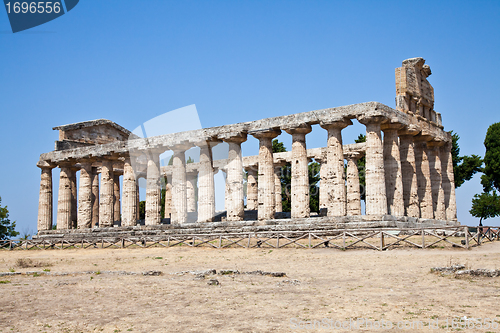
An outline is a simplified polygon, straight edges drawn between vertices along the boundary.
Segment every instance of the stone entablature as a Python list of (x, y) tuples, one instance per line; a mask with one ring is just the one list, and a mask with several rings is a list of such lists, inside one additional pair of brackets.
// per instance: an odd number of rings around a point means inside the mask
[(129, 139), (131, 135), (131, 132), (119, 125), (111, 121), (104, 119), (99, 119), (97, 120), (87, 121), (54, 127), (53, 130), (59, 130), (59, 141), (56, 141), (55, 151), (88, 146), (105, 144), (117, 141), (125, 141)]
[[(42, 154), (37, 165), (42, 169), (39, 206), (38, 230), (46, 230), (52, 227), (52, 168), (61, 167), (57, 219), (59, 228), (67, 229), (76, 228), (85, 229), (93, 226), (108, 227), (120, 219), (124, 226), (135, 226), (138, 219), (138, 177), (146, 177), (146, 225), (160, 225), (160, 205), (161, 177), (167, 175), (165, 213), (173, 224), (188, 223), (188, 216), (195, 212), (197, 223), (212, 222), (215, 215), (214, 172), (220, 169), (226, 173), (225, 206), (228, 221), (242, 221), (245, 215), (244, 170), (248, 172), (246, 200), (247, 209), (256, 210), (259, 221), (272, 220), (281, 210), (281, 186), (278, 173), (284, 162), (291, 162), (291, 219), (309, 218), (309, 185), (307, 165), (312, 158), (321, 164), (320, 201), (321, 214), (329, 218), (361, 215), (361, 206), (358, 169), (355, 161), (366, 155), (366, 216), (388, 215), (456, 221), (456, 209), (451, 151), (451, 135), (443, 130), (440, 115), (433, 110), (433, 90), (426, 78), (431, 70), (424, 66), (421, 58), (404, 60), (402, 69), (397, 72), (397, 110), (376, 102), (357, 104), (198, 130), (163, 135), (142, 139), (108, 120), (101, 120), (60, 126), (60, 142), (88, 145)], [(352, 124), (351, 118), (366, 126), (366, 144), (342, 145), (342, 130)], [(306, 138), (313, 125), (319, 125), (328, 133), (324, 148), (306, 149)], [(292, 151), (272, 154), (272, 140), (283, 131), (292, 136)], [(243, 157), (241, 146), (249, 134), (259, 140), (259, 156)], [(229, 147), (228, 160), (213, 160), (211, 149), (223, 140)], [(185, 152), (195, 146), (200, 148), (199, 163), (186, 164)], [(168, 150), (173, 150), (173, 165), (161, 169), (158, 156)], [(76, 173), (80, 169), (79, 189), (76, 188)], [(123, 176), (123, 188), (120, 192), (120, 176)], [(194, 187), (199, 188), (196, 203)]]

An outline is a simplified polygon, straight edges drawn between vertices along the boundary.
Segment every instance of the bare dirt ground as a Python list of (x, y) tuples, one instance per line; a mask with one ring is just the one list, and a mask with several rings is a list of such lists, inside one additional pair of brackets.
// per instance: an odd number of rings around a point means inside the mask
[[(500, 278), (460, 277), (431, 273), (431, 267), (464, 264), (471, 268), (500, 269), (500, 241), (470, 249), (398, 249), (381, 252), (372, 250), (296, 249), (222, 249), (176, 247), (172, 248), (0, 251), (0, 272), (21, 272), (50, 270), (50, 274), (67, 272), (76, 273), (63, 276), (51, 275), (20, 275), (0, 277), (0, 332), (215, 332), (370, 331), (449, 332), (459, 330), (451, 327), (453, 318), (492, 318), (497, 326), (489, 329), (461, 329), (472, 332), (498, 332), (500, 319)], [(286, 272), (286, 277), (244, 274), (211, 275), (202, 280), (191, 274), (174, 274), (183, 271), (200, 271), (210, 269), (222, 270)], [(117, 271), (140, 272), (152, 270), (163, 272), (161, 276), (119, 275)], [(218, 279), (220, 285), (208, 285), (209, 279)], [(22, 268), (18, 259), (23, 259), (28, 266), (38, 266)], [(373, 327), (362, 319), (373, 321)], [(377, 329), (382, 320), (385, 326)], [(390, 321), (394, 329), (387, 329)], [(359, 323), (357, 330), (353, 323)]]

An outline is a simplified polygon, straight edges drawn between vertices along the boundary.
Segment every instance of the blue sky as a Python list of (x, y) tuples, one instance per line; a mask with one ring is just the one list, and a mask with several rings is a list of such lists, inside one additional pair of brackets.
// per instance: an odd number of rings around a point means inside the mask
[[(20, 231), (36, 231), (40, 170), (35, 166), (40, 154), (53, 150), (57, 132), (52, 130), (53, 126), (100, 118), (110, 119), (131, 130), (143, 123), (168, 111), (195, 104), (203, 128), (368, 101), (377, 101), (393, 107), (395, 94), (394, 71), (405, 58), (424, 57), (434, 73), (428, 78), (435, 90), (435, 110), (442, 113), (444, 128), (459, 133), (462, 154), (484, 154), (483, 139), (489, 125), (500, 120), (498, 100), (500, 69), (500, 1), (250, 1), (82, 0), (72, 11), (55, 20), (24, 32), (12, 34), (5, 9), (0, 11), (0, 108), (2, 123), (1, 132), (0, 194), (3, 205), (8, 205), (11, 219), (16, 220)], [(457, 190), (458, 216), (462, 223), (476, 225), (477, 221), (468, 214), (472, 195), (481, 191), (478, 176)], [(320, 147), (326, 144), (326, 131), (315, 128), (308, 138), (308, 147)], [(357, 124), (344, 130), (344, 143), (350, 143), (365, 129)], [(257, 154), (257, 141), (251, 137), (243, 146), (244, 155)], [(291, 138), (286, 134), (279, 137), (290, 148)], [(58, 172), (54, 171), (54, 193), (56, 199)], [(485, 223), (500, 225), (500, 218)]]

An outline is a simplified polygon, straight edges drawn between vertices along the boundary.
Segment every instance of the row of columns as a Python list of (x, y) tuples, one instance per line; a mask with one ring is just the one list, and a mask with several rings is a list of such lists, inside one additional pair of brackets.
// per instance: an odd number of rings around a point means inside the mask
[[(390, 123), (384, 117), (360, 117), (359, 121), (366, 126), (366, 215), (389, 215), (456, 220), (456, 212), (451, 145), (433, 141), (413, 128)], [(123, 160), (123, 195), (120, 201), (119, 174), (115, 174), (113, 167), (116, 158), (106, 158), (101, 161), (100, 180), (91, 159), (80, 162), (80, 188), (76, 199), (76, 168), (70, 164), (60, 164), (60, 175), (57, 223), (60, 229), (79, 228), (91, 228), (98, 219), (100, 227), (111, 227), (122, 210), (122, 226), (134, 226), (138, 218), (138, 186), (130, 158), (126, 155)], [(325, 160), (321, 161), (320, 208), (329, 216), (361, 215), (359, 178), (357, 160), (362, 156), (358, 153), (346, 154), (347, 164), (346, 173), (341, 130), (353, 123), (345, 118), (319, 125), (327, 131), (327, 151)], [(200, 156), (198, 174), (191, 175), (186, 173), (185, 151), (193, 145), (179, 145), (173, 148), (173, 170), (171, 183), (167, 184), (166, 212), (170, 214), (172, 223), (183, 223), (187, 221), (187, 213), (196, 209), (194, 194), (196, 175), (198, 179), (198, 222), (211, 222), (215, 214), (214, 171), (211, 150), (219, 141), (199, 142)], [(272, 140), (282, 133), (279, 128), (249, 133), (259, 140), (258, 172), (248, 168), (247, 191), (247, 210), (258, 210), (258, 220), (274, 219), (275, 213), (281, 211), (281, 185), (279, 175), (281, 165), (274, 165), (272, 149)], [(292, 136), (291, 181), (291, 218), (310, 217), (307, 149), (305, 137), (311, 130), (309, 123), (284, 130)], [(228, 163), (226, 167), (226, 199), (227, 221), (241, 221), (244, 216), (243, 170), (241, 144), (247, 140), (247, 133), (230, 133), (218, 138), (229, 144)], [(159, 155), (166, 149), (147, 150), (146, 225), (157, 225), (161, 223), (160, 208), (161, 187)], [(55, 165), (42, 166), (38, 226), (39, 230), (50, 229), (52, 222), (52, 181), (51, 170)]]

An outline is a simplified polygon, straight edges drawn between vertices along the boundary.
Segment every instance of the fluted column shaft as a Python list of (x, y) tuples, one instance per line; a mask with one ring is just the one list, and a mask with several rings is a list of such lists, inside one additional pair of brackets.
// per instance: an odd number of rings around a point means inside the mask
[(71, 213), (72, 197), (70, 177), (71, 171), (69, 167), (65, 166), (60, 166), (60, 173), (59, 186), (58, 197), (57, 220), (57, 229), (68, 229), (72, 226), (71, 219)]
[(113, 227), (114, 209), (113, 201), (114, 191), (114, 185), (113, 162), (110, 160), (105, 159), (102, 161), (101, 174), (100, 199), (99, 202), (99, 226), (103, 228), (106, 227)]
[(137, 187), (136, 180), (133, 168), (131, 164), (130, 158), (125, 158), (124, 165), (123, 184), (122, 211), (123, 209), (122, 220), (122, 226), (135, 226), (138, 207), (137, 204)]
[(208, 222), (213, 221), (213, 217), (215, 216), (215, 198), (214, 175), (212, 157), (211, 146), (211, 142), (204, 142), (198, 145), (200, 148), (200, 158), (198, 180), (198, 222)]
[(434, 218), (433, 206), (432, 201), (432, 191), (430, 177), (430, 172), (428, 152), (426, 143), (427, 139), (425, 138), (417, 138), (418, 141), (415, 142), (415, 155), (417, 176), (418, 188), (418, 193), (420, 205), (421, 218), (430, 219)]
[(282, 212), (282, 196), (281, 181), (281, 177), (282, 165), (275, 165), (274, 167), (274, 171), (275, 191), (275, 211), (278, 212)]
[(309, 188), (308, 165), (306, 142), (305, 137), (307, 133), (311, 132), (311, 128), (308, 124), (304, 126), (285, 130), (287, 133), (292, 135), (292, 143), (291, 176), (291, 218), (304, 218), (310, 216), (309, 197)]
[(346, 182), (347, 186), (346, 202), (346, 215), (350, 216), (357, 215), (361, 215), (361, 198), (360, 193), (359, 172), (357, 162), (360, 157), (361, 157), (359, 153), (355, 153), (347, 155), (347, 168), (346, 172), (347, 176)]
[(258, 208), (258, 194), (257, 173), (256, 166), (252, 166), (247, 169), (248, 174), (247, 181), (247, 209), (250, 210), (257, 210)]
[(187, 207), (187, 212), (195, 212), (197, 208), (196, 195), (197, 173), (191, 172), (186, 174), (186, 185)]
[(92, 219), (92, 163), (87, 161), (80, 163), (81, 167), (80, 172), (79, 189), (78, 204), (78, 208), (77, 225), (78, 229), (85, 229), (91, 227)]
[(121, 217), (121, 212), (120, 191), (120, 175), (115, 172), (114, 174), (113, 181), (113, 191), (114, 189), (113, 198), (113, 203), (114, 207), (113, 212), (113, 220), (116, 221), (120, 221)]
[(325, 171), (324, 184), (321, 184), (322, 188), (324, 186), (323, 190), (327, 192), (326, 204), (327, 216), (346, 216), (346, 195), (344, 169), (343, 144), (341, 130), (353, 123), (348, 119), (339, 121), (322, 125), (320, 126), (328, 131), (327, 148), (326, 165), (321, 171), (321, 172)]
[(99, 223), (99, 173), (97, 172), (97, 168), (93, 167), (95, 168), (92, 168), (92, 193), (91, 197), (92, 209), (92, 218), (91, 227), (93, 227), (97, 224)]
[(403, 195), (405, 210), (405, 215), (411, 217), (420, 217), (420, 209), (418, 191), (417, 175), (415, 162), (414, 139), (412, 134), (400, 135), (400, 151), (402, 175), (403, 191)]
[(52, 170), (53, 166), (48, 167), (41, 167), (41, 176), (39, 198), (38, 214), (37, 227), (38, 231), (45, 230), (51, 230), (53, 221), (53, 195), (52, 174)]
[(319, 199), (319, 203), (320, 215), (323, 216), (327, 215), (328, 199), (329, 194), (328, 193), (327, 187), (328, 183), (326, 179), (327, 177), (327, 172), (326, 157), (325, 159), (321, 159), (315, 158), (316, 162), (320, 163), (320, 180)]
[(136, 199), (136, 208), (137, 206), (136, 213), (136, 219), (139, 220), (140, 220), (140, 192), (139, 179), (140, 178), (136, 177), (136, 190), (137, 194)]
[(78, 202), (77, 190), (76, 173), (79, 169), (74, 167), (70, 167), (70, 173), (68, 174), (70, 182), (71, 192), (71, 220), (69, 228), (72, 229), (76, 229), (77, 227)]
[(381, 136), (381, 123), (384, 119), (380, 117), (371, 117), (360, 120), (366, 127), (366, 174), (365, 178), (366, 182), (366, 215), (372, 215), (387, 214), (387, 204), (385, 180), (385, 175), (383, 151), (383, 146)]
[(258, 219), (260, 220), (273, 219), (275, 212), (275, 198), (274, 191), (275, 187), (274, 180), (274, 173), (272, 143), (272, 139), (279, 135), (282, 132), (272, 130), (257, 132), (251, 134), (259, 140), (258, 177)]
[(226, 199), (227, 221), (241, 221), (244, 217), (244, 200), (243, 177), (243, 167), (242, 160), (241, 143), (247, 140), (247, 136), (246, 133), (239, 133), (235, 134), (232, 134), (222, 139), (227, 142), (229, 146), (227, 170), (226, 186), (227, 194)]
[(187, 204), (186, 181), (186, 174), (185, 149), (174, 149), (173, 162), (172, 187), (172, 215), (171, 219), (172, 223), (185, 223), (187, 220)]
[(434, 214), (434, 218), (441, 220), (446, 220), (446, 215), (445, 200), (444, 191), (442, 185), (442, 163), (440, 157), (440, 143), (429, 142), (428, 145), (429, 145), (430, 175), (432, 195)]
[(451, 149), (452, 149), (452, 143), (448, 141), (441, 149), (442, 159), (441, 157), (442, 164), (443, 176), (442, 181), (445, 200), (446, 216), (446, 220), (455, 221), (457, 220), (457, 212), (455, 192), (455, 187), (453, 165)]
[(167, 177), (165, 187), (165, 207), (164, 214), (165, 218), (171, 218), (172, 210), (172, 185), (171, 180), (172, 180), (171, 176)]
[(388, 214), (398, 216), (404, 216), (404, 207), (403, 190), (402, 175), (400, 155), (398, 135), (398, 130), (403, 126), (399, 124), (385, 124), (381, 126), (384, 133), (384, 153), (385, 177), (386, 191), (388, 210)]
[(161, 221), (160, 208), (161, 210), (161, 197), (160, 174), (159, 152), (152, 150), (148, 152), (147, 173), (146, 198), (145, 219), (145, 225), (159, 225)]

